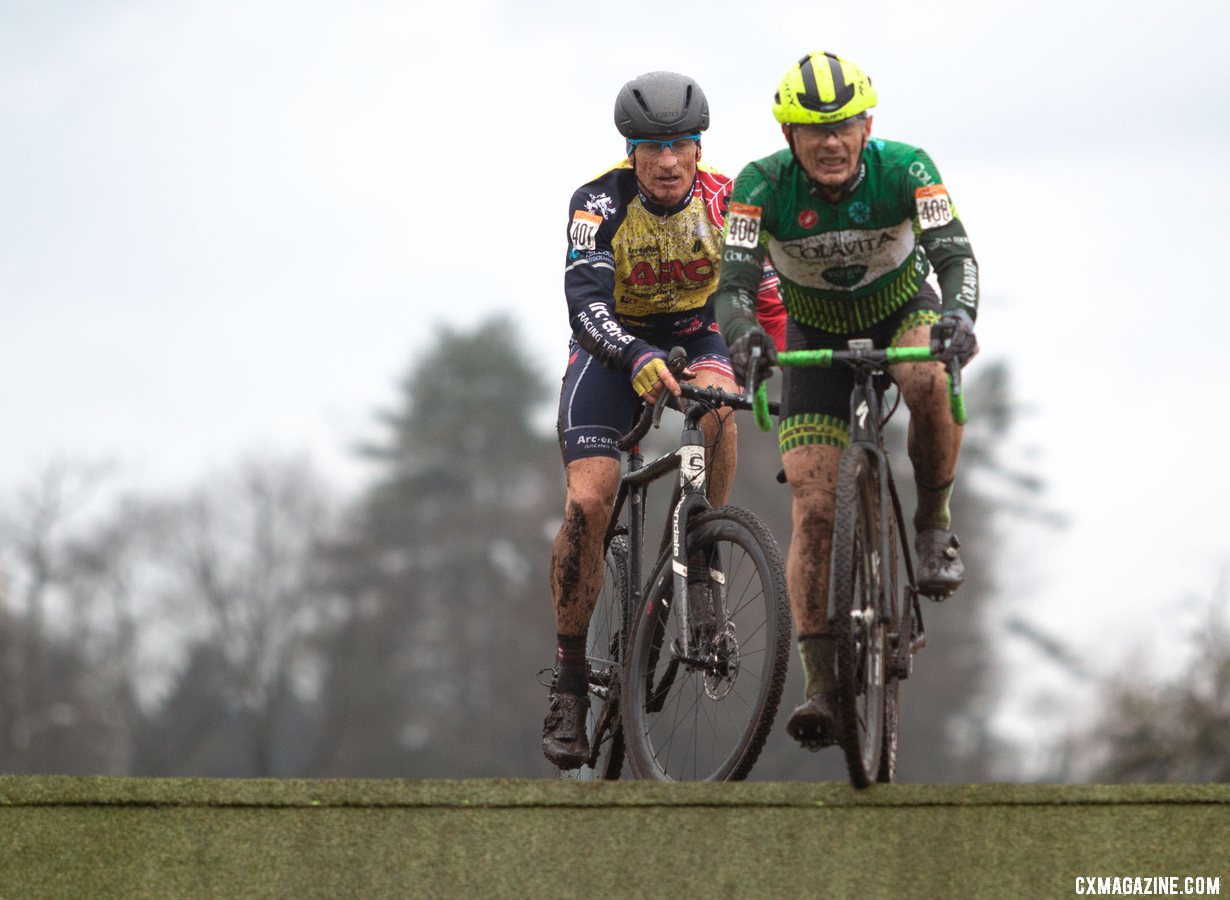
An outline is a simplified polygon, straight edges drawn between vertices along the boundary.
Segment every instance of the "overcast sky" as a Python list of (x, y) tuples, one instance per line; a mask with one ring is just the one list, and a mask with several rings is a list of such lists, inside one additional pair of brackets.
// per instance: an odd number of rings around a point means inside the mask
[(1209, 594), (1230, 559), (1223, 513), (1230, 501), (1223, 447), (1226, 367), (1217, 350), (1230, 325), (1221, 272), (1227, 257), (1230, 78), (1225, 73), (1226, 4), (1120, 2), (800, 4), (796, 2), (582, 5), (564, 2), (428, 4), (262, 0), (193, 2), (0, 0), (0, 492), (15, 489), (52, 458), (117, 461), (132, 483), (154, 489), (186, 484), (250, 451), (306, 451), (341, 485), (358, 485), (363, 476), (348, 447), (376, 433), (372, 410), (395, 401), (395, 384), (441, 324), (466, 327), (500, 311), (512, 316), (545, 378), (559, 378), (568, 334), (561, 286), (566, 205), (572, 190), (622, 154), (610, 114), (619, 85), (645, 70), (669, 68), (693, 74), (708, 93), (713, 115), (704, 158), (731, 173), (781, 144), (768, 104), (782, 72), (807, 50), (828, 49), (861, 63), (879, 88), (876, 133), (925, 147), (937, 162), (970, 234), (984, 279), (978, 331), (985, 359), (1006, 358), (1029, 410), (1013, 449), (1050, 482), (1049, 502), (1072, 520), (1060, 538), (1023, 534), (1006, 549), (1017, 564), (1006, 590), (1013, 609), (1093, 656), (1108, 629), (1160, 661), (1194, 624), (1183, 598)]

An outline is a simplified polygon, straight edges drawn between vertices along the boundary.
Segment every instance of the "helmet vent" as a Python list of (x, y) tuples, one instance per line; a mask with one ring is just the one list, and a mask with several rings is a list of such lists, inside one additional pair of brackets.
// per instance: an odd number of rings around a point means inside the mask
[(645, 137), (676, 133), (705, 131), (709, 124), (708, 107), (704, 92), (692, 79), (672, 72), (649, 72), (625, 84), (615, 102), (615, 123), (621, 134), (628, 138)]

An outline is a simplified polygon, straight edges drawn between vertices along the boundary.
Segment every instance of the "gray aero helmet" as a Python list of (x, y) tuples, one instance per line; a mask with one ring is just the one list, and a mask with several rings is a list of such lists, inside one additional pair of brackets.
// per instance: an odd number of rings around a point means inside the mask
[(707, 100), (699, 85), (690, 77), (671, 72), (657, 71), (641, 75), (625, 84), (616, 98), (614, 117), (616, 127), (625, 138), (638, 138), (704, 131), (709, 127), (709, 113)]

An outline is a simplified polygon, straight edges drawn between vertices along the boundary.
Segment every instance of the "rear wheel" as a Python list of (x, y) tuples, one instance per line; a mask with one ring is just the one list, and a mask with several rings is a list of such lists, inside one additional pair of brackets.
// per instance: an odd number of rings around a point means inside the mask
[(624, 745), (620, 717), (620, 695), (622, 684), (622, 666), (626, 653), (626, 624), (629, 613), (628, 546), (626, 536), (614, 536), (607, 553), (603, 584), (598, 596), (587, 635), (587, 653), (590, 705), (586, 728), (591, 752), (588, 762), (576, 769), (558, 771), (561, 778), (584, 781), (619, 779), (624, 759)]
[(890, 633), (896, 630), (896, 610), (889, 616), (881, 615), (880, 595), (885, 590), (881, 520), (879, 475), (875, 458), (862, 447), (847, 447), (841, 458), (837, 485), (832, 564), (834, 603), (834, 632), (837, 642), (839, 740), (846, 757), (850, 778), (855, 787), (866, 787), (884, 774), (891, 776), (895, 761), (895, 742), (887, 773), (883, 771), (890, 672)]
[(708, 560), (708, 576), (689, 585), (689, 615), (694, 636), (691, 653), (684, 656), (670, 559), (657, 566), (633, 632), (624, 684), (623, 713), (625, 739), (632, 772), (639, 777), (660, 780), (733, 780), (745, 778), (759, 755), (773, 721), (784, 683), (788, 658), (790, 620), (781, 552), (767, 527), (751, 513), (731, 506), (699, 513), (688, 525), (688, 560)]
[(885, 691), (884, 738), (876, 781), (883, 783), (895, 781), (898, 747), (899, 717), (899, 681), (894, 677), (889, 677)]

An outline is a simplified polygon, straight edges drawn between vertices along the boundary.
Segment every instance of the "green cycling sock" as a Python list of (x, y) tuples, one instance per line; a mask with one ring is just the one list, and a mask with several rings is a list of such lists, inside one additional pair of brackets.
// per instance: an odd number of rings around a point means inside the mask
[(804, 689), (805, 697), (810, 697), (818, 693), (825, 693), (833, 690), (835, 679), (835, 645), (830, 635), (825, 634), (800, 635), (797, 643), (799, 654), (802, 662), (805, 682)]
[(950, 530), (951, 518), (949, 504), (955, 482), (955, 479), (940, 487), (931, 487), (916, 480), (916, 486), (918, 499), (914, 522), (916, 532), (937, 528), (944, 530)]

